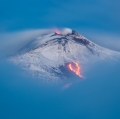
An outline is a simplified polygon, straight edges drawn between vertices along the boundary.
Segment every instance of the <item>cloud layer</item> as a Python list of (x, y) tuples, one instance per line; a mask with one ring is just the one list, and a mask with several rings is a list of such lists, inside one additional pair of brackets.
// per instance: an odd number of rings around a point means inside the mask
[(9, 55), (15, 53), (21, 48), (23, 47), (32, 40), (36, 38), (45, 32), (50, 32), (50, 29), (33, 29), (29, 30), (19, 31), (14, 32), (0, 33), (0, 39), (1, 37), (0, 42), (0, 53), (2, 56)]

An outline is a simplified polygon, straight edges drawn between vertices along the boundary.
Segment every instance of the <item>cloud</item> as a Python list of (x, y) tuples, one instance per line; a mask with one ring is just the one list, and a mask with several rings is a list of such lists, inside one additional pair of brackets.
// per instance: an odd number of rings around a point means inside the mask
[(18, 31), (14, 32), (2, 33), (0, 33), (0, 39), (1, 37), (0, 42), (0, 52), (1, 56), (11, 55), (11, 54), (15, 53), (21, 48), (27, 44), (27, 43), (36, 38), (42, 34), (46, 32), (50, 32), (50, 29), (32, 29), (30, 30)]
[(120, 35), (116, 33), (105, 31), (103, 31), (95, 29), (79, 29), (77, 30), (81, 32), (78, 32), (82, 35), (83, 35), (90, 40), (95, 43), (101, 46), (112, 50), (119, 51), (120, 51)]
[(111, 50), (120, 51), (120, 36), (116, 35), (106, 34), (107, 35), (99, 36), (100, 35), (96, 36), (98, 35), (95, 36), (97, 40), (98, 41), (94, 41), (99, 43), (97, 44), (101, 44), (100, 45), (105, 47), (111, 49)]

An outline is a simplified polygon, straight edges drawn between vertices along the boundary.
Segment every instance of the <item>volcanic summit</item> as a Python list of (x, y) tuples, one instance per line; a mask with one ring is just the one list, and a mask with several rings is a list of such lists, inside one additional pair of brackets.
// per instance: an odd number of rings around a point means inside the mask
[(51, 33), (43, 33), (45, 34), (39, 36), (38, 38), (34, 39), (22, 48), (14, 55), (10, 58), (10, 60), (19, 65), (24, 69), (32, 73), (32, 75), (42, 78), (48, 81), (51, 80), (57, 81), (58, 80), (62, 79), (66, 79), (65, 70), (63, 71), (61, 67), (66, 67), (66, 64), (68, 64), (72, 62), (76, 62), (81, 66), (83, 67), (85, 64), (96, 61), (101, 60), (107, 59), (112, 60), (110, 59), (115, 59), (118, 57), (119, 53), (102, 47), (92, 42), (86, 38), (75, 31), (67, 28), (60, 31), (56, 31)]

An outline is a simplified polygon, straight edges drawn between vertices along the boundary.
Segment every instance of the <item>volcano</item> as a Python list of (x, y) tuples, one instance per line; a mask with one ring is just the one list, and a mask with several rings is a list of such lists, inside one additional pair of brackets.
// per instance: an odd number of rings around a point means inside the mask
[[(9, 58), (10, 60), (16, 64), (20, 65), (21, 68), (25, 70), (29, 71), (32, 75), (45, 80), (48, 81), (55, 81), (67, 79), (68, 74), (73, 72), (67, 67), (69, 63), (76, 62), (81, 66), (81, 70), (80, 74), (84, 69), (85, 71), (84, 66), (88, 64), (93, 62), (93, 63), (100, 60), (106, 60), (104, 59), (111, 60), (116, 60), (120, 55), (118, 52), (107, 49), (100, 46), (92, 42), (83, 36), (77, 33), (76, 31), (67, 28), (60, 31), (49, 33), (45, 33), (37, 38), (33, 40), (18, 51), (16, 54)], [(75, 74), (74, 71), (73, 74)], [(81, 78), (83, 77), (78, 77)]]

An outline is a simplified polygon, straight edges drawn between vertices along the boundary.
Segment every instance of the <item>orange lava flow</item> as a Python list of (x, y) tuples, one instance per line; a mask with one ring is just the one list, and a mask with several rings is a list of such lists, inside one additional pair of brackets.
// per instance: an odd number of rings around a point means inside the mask
[(57, 29), (55, 29), (55, 33), (60, 34), (62, 33)]
[[(74, 62), (72, 63), (71, 62), (68, 66), (70, 70), (76, 73), (76, 75), (77, 75), (82, 78), (83, 78), (83, 77), (80, 72), (80, 67), (78, 63)], [(73, 66), (73, 63), (74, 63), (75, 66)]]

